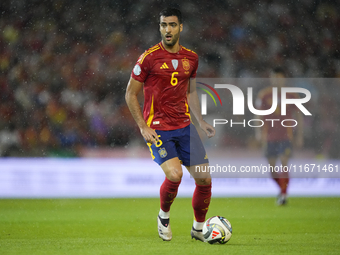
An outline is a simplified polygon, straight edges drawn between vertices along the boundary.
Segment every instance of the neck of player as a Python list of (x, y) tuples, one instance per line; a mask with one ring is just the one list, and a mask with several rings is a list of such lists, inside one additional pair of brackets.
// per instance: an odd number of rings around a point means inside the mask
[(169, 52), (172, 53), (176, 53), (180, 50), (180, 46), (178, 40), (175, 45), (171, 46), (166, 45), (163, 41), (162, 39), (162, 44), (164, 48), (165, 49)]

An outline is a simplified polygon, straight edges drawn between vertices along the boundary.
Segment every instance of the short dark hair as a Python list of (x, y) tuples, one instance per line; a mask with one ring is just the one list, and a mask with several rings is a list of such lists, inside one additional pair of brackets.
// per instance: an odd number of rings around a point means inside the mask
[(180, 24), (184, 23), (183, 22), (182, 18), (182, 14), (180, 10), (176, 8), (169, 7), (167, 8), (162, 10), (159, 15), (160, 15), (160, 17), (162, 16), (167, 17), (171, 16), (175, 16), (177, 17)]

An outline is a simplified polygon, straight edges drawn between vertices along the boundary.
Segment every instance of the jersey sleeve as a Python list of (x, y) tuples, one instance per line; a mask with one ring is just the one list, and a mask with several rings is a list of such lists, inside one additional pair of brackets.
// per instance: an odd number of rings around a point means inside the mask
[(146, 52), (142, 54), (137, 61), (131, 73), (131, 77), (136, 80), (140, 82), (144, 83), (147, 77), (150, 70), (149, 60), (147, 57), (147, 52)]

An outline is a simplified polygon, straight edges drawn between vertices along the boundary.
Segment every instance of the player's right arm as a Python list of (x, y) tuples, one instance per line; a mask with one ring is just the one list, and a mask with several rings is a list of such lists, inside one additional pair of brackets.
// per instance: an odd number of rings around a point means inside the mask
[(131, 113), (138, 126), (143, 137), (148, 143), (155, 143), (159, 140), (157, 134), (154, 129), (150, 128), (146, 123), (143, 117), (141, 109), (138, 100), (138, 95), (141, 91), (144, 84), (140, 82), (131, 77), (130, 78), (130, 79), (127, 86), (125, 97), (126, 102)]
[(195, 78), (191, 79), (190, 78), (188, 89), (188, 95), (187, 97), (190, 105), (190, 109), (193, 114), (197, 120), (201, 128), (206, 134), (209, 138), (213, 137), (215, 134), (215, 129), (202, 118), (201, 112), (200, 105), (197, 93), (196, 83), (196, 79)]

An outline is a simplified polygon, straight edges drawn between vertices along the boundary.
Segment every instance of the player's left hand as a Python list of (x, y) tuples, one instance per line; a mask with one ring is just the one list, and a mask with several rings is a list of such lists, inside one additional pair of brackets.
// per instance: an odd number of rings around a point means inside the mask
[(213, 137), (215, 134), (215, 130), (211, 125), (206, 122), (207, 121), (202, 120), (200, 123), (200, 125), (201, 129), (205, 132), (208, 137), (209, 138)]

